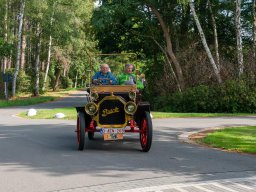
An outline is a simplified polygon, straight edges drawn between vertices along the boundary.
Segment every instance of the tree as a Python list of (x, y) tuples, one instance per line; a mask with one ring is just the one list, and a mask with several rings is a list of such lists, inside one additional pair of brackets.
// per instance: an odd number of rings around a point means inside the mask
[[(153, 6), (151, 4), (147, 4), (151, 9), (154, 14), (155, 14), (158, 19), (163, 32), (166, 45), (166, 53), (168, 57), (165, 57), (169, 60), (169, 58), (170, 58), (174, 65), (176, 70), (176, 73), (175, 78), (177, 75), (177, 81), (180, 92), (181, 91), (183, 90), (185, 85), (184, 86), (184, 81), (182, 69), (178, 60), (175, 55), (173, 51), (173, 47), (170, 35), (170, 28), (166, 26), (166, 25), (161, 15), (157, 9)], [(167, 62), (171, 63), (169, 61)]]
[(19, 21), (18, 34), (17, 40), (18, 38), (17, 49), (16, 60), (15, 71), (13, 79), (12, 92), (12, 93), (13, 98), (16, 94), (16, 85), (17, 77), (19, 72), (20, 62), (21, 45), (22, 38), (21, 40), (22, 34), (23, 20), (25, 5), (25, 0), (21, 0), (20, 2), (20, 6), (19, 19), (18, 17)]
[(253, 0), (252, 6), (253, 24), (253, 33), (252, 37), (253, 41), (253, 55), (254, 65), (254, 69), (256, 69), (256, 0)]
[(194, 7), (193, 1), (191, 0), (189, 0), (189, 5), (192, 12), (192, 14), (196, 23), (197, 28), (199, 32), (202, 42), (206, 52), (211, 64), (215, 75), (218, 82), (221, 83), (222, 81), (220, 74), (220, 70), (216, 64), (214, 60), (210, 50), (206, 41), (206, 39), (200, 23)]
[(237, 52), (238, 68), (238, 73), (240, 77), (244, 72), (243, 55), (242, 41), (241, 24), (241, 0), (236, 0), (236, 20), (235, 18), (236, 24), (236, 34), (237, 48)]
[(53, 7), (52, 12), (52, 14), (50, 20), (50, 29), (49, 40), (48, 49), (47, 64), (45, 74), (43, 85), (42, 89), (44, 92), (46, 84), (49, 70), (51, 60), (51, 56), (52, 42), (52, 36), (51, 32), (53, 21), (54, 13), (56, 2), (54, 2), (52, 6)]
[(208, 0), (208, 5), (212, 21), (213, 30), (214, 34), (214, 41), (216, 56), (216, 64), (220, 72), (221, 69), (220, 68), (220, 62), (219, 47), (218, 39), (217, 26), (214, 14), (213, 15), (212, 5), (210, 0)]

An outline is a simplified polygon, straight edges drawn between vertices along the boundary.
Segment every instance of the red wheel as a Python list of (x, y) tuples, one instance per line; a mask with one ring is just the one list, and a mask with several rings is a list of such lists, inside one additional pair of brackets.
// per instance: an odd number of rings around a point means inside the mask
[(150, 150), (152, 141), (153, 129), (151, 117), (149, 112), (145, 112), (145, 114), (143, 118), (142, 119), (141, 124), (140, 141), (143, 153), (144, 152), (148, 152)]
[(84, 149), (85, 137), (85, 118), (83, 113), (79, 112), (78, 114), (77, 121), (77, 128), (76, 133), (77, 131), (77, 136), (78, 150), (82, 150)]

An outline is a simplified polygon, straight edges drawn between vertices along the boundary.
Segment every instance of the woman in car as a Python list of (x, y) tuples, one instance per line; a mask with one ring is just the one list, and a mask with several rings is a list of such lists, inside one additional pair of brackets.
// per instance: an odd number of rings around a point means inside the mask
[(144, 87), (144, 86), (140, 79), (138, 77), (136, 80), (136, 75), (133, 73), (135, 69), (134, 65), (132, 64), (126, 64), (125, 66), (124, 73), (120, 74), (117, 79), (117, 84), (122, 85), (130, 85), (137, 84), (137, 88), (139, 89), (143, 89)]

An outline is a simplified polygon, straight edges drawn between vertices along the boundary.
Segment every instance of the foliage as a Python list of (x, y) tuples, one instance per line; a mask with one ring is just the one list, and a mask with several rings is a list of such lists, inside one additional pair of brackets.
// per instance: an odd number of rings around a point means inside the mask
[(60, 88), (64, 89), (67, 89), (72, 87), (72, 80), (68, 77), (66, 77), (62, 76), (61, 79), (61, 83), (62, 87)]
[(209, 86), (203, 85), (187, 89), (187, 90), (182, 93), (176, 93), (172, 95), (167, 98), (155, 99), (156, 104), (155, 107), (161, 111), (184, 112), (204, 112), (208, 113), (212, 112), (227, 113), (256, 113), (256, 88), (255, 84), (248, 83), (242, 80), (238, 81), (232, 80), (220, 85), (215, 85)]
[[(21, 52), (21, 57), (24, 62), (20, 68), (24, 69), (26, 74), (31, 78), (31, 86), (30, 91), (34, 92), (35, 88), (35, 79), (36, 74), (31, 72), (32, 68), (35, 68), (36, 60), (38, 53), (40, 58), (39, 65), (41, 66), (45, 65), (45, 67), (40, 68), (40, 73), (45, 73), (46, 65), (48, 59), (49, 43), (51, 37), (52, 43), (50, 59), (50, 66), (53, 65), (53, 71), (60, 69), (61, 76), (65, 72), (72, 80), (76, 77), (68, 74), (75, 74), (79, 71), (78, 77), (83, 76), (84, 67), (80, 67), (81, 63), (88, 61), (88, 53), (93, 52), (95, 45), (94, 37), (91, 33), (90, 19), (92, 14), (94, 1), (92, 0), (85, 1), (81, 0), (57, 0), (44, 0), (38, 1), (36, 0), (26, 1), (24, 17), (22, 37), (22, 48), (25, 48)], [(0, 63), (1, 61), (0, 69), (3, 71), (8, 68), (13, 68), (16, 63), (16, 57), (14, 53), (17, 51), (17, 39), (18, 17), (14, 16), (19, 14), (20, 8), (20, 1), (1, 0), (0, 7)], [(69, 80), (62, 83), (66, 83), (64, 87), (70, 86)], [(7, 66), (3, 65), (3, 61), (7, 61)], [(49, 84), (53, 84), (56, 82), (49, 82)], [(40, 84), (40, 89), (42, 88), (42, 84)], [(43, 82), (42, 78), (39, 83)]]
[(4, 41), (4, 39), (0, 37), (0, 59), (3, 59), (1, 58), (6, 57), (11, 56), (11, 55), (13, 51), (13, 45), (9, 43)]
[[(17, 77), (17, 82), (16, 87), (17, 85), (16, 89), (17, 93), (27, 93), (31, 92), (31, 88), (30, 90), (31, 84), (31, 76), (28, 75), (25, 71), (21, 70), (20, 70)], [(13, 78), (14, 70), (16, 69), (8, 69), (7, 71), (6, 69), (6, 74), (10, 74)], [(8, 85), (8, 90), (10, 94), (11, 92), (11, 90), (12, 82), (9, 82)]]

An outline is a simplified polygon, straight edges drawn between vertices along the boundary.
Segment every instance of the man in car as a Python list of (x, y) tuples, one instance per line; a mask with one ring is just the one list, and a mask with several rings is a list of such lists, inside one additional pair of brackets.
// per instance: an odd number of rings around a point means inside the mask
[(110, 71), (109, 65), (107, 64), (102, 64), (100, 67), (100, 71), (96, 72), (92, 78), (92, 83), (98, 85), (116, 85), (117, 83), (117, 81), (115, 77)]
[(139, 89), (143, 89), (144, 87), (144, 86), (140, 79), (138, 77), (136, 81), (136, 75), (132, 72), (134, 72), (135, 68), (133, 64), (126, 64), (125, 66), (124, 73), (120, 74), (118, 77), (118, 84), (121, 85), (130, 85), (137, 84), (137, 88)]

